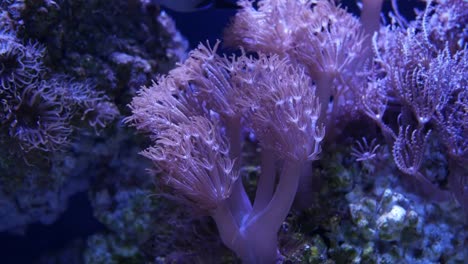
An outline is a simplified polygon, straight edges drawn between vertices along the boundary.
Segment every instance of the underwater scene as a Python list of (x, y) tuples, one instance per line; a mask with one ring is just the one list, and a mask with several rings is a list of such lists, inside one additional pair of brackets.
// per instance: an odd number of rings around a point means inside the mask
[(468, 0), (61, 0), (0, 0), (0, 264), (230, 264), (358, 263), (381, 264), (468, 264)]

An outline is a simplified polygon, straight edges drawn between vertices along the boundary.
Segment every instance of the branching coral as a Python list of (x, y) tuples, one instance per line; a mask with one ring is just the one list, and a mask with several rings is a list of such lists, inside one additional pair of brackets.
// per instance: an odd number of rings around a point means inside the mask
[[(446, 147), (448, 157), (453, 160), (453, 174), (448, 177), (462, 183), (461, 189), (466, 189), (466, 181), (454, 164), (466, 159), (466, 109), (463, 105), (466, 100), (467, 83), (464, 76), (468, 68), (466, 46), (455, 48), (461, 40), (457, 32), (463, 29), (451, 27), (443, 29), (440, 24), (440, 12), (445, 12), (455, 6), (464, 4), (454, 2), (450, 7), (446, 6), (447, 2), (441, 3), (435, 7), (428, 1), (425, 11), (421, 12), (416, 20), (403, 27), (392, 25), (381, 30), (379, 35), (374, 37), (375, 62), (380, 66), (373, 76), (381, 76), (371, 79), (364, 92), (374, 98), (376, 102), (364, 102), (362, 106), (367, 106), (363, 111), (378, 123), (388, 141), (389, 145), (393, 147), (393, 155), (399, 169), (405, 173), (418, 177), (421, 183), (427, 182), (425, 189), (430, 189), (439, 196), (448, 196), (438, 192), (420, 172), (415, 165), (423, 160), (424, 152), (421, 148), (425, 141), (421, 135), (427, 132), (429, 128), (435, 128), (436, 135)], [(382, 119), (386, 108), (390, 103), (398, 108), (400, 113), (393, 113), (393, 117), (398, 116), (398, 133), (392, 129), (390, 124), (385, 124)], [(463, 195), (457, 194), (459, 202), (466, 205), (468, 194), (465, 190)], [(443, 40), (444, 44), (440, 42), (445, 35), (444, 30), (454, 32), (446, 34), (453, 36)], [(459, 187), (451, 186), (452, 193), (460, 193)], [(379, 93), (388, 99), (379, 100)], [(409, 126), (413, 126), (412, 132), (407, 131)], [(375, 111), (380, 108), (384, 111)]]
[[(216, 223), (223, 242), (247, 263), (273, 263), (278, 260), (277, 233), (291, 206), (299, 184), (300, 175), (307, 167), (307, 162), (318, 158), (326, 127), (328, 140), (334, 144), (333, 132), (343, 119), (348, 122), (358, 117), (352, 114), (359, 112), (374, 120), (385, 138), (399, 170), (417, 179), (428, 193), (447, 199), (449, 193), (421, 173), (429, 131), (434, 131), (449, 150), (448, 154), (458, 166), (453, 166), (456, 175), (450, 175), (449, 187), (461, 203), (467, 203), (466, 168), (459, 162), (466, 159), (466, 83), (464, 77), (467, 65), (466, 46), (457, 46), (451, 41), (461, 39), (458, 28), (448, 25), (446, 30), (458, 32), (453, 35), (432, 24), (444, 18), (429, 2), (425, 11), (417, 15), (416, 22), (407, 22), (398, 14), (390, 14), (392, 25), (378, 29), (377, 19), (382, 1), (377, 1), (374, 7), (370, 1), (364, 1), (363, 14), (370, 17), (359, 20), (331, 1), (309, 1), (267, 0), (259, 1), (256, 9), (252, 1), (239, 1), (241, 9), (225, 34), (230, 46), (242, 46), (242, 56), (222, 57), (216, 54), (219, 42), (213, 48), (202, 45), (190, 53), (190, 58), (151, 87), (143, 89), (130, 105), (133, 115), (126, 120), (138, 129), (148, 133), (155, 144), (142, 153), (162, 168), (164, 184), (170, 187), (175, 196), (212, 216)], [(242, 130), (253, 132), (261, 147), (261, 170), (253, 203), (246, 197), (242, 179), (237, 178), (242, 140)], [(365, 141), (352, 151), (359, 160), (371, 159), (379, 147)], [(446, 41), (442, 47), (433, 38)], [(459, 182), (463, 185), (457, 188), (453, 182)], [(245, 51), (257, 53), (249, 57)]]
[[(275, 55), (258, 54), (258, 59), (250, 58), (245, 55), (230, 60), (215, 54), (217, 45), (213, 48), (200, 45), (186, 62), (149, 88), (143, 89), (130, 106), (134, 114), (125, 120), (139, 129), (149, 133), (156, 145), (142, 152), (163, 170), (163, 183), (171, 188), (176, 197), (196, 208), (206, 212), (214, 218), (223, 242), (247, 263), (274, 263), (278, 257), (277, 248), (277, 233), (291, 206), (298, 187), (300, 175), (306, 161), (317, 159), (325, 130), (318, 122), (320, 105), (317, 100), (310, 80), (300, 68), (293, 67), (288, 61)], [(244, 124), (255, 131), (263, 148), (262, 153), (266, 158), (258, 186), (254, 204), (246, 197), (242, 179), (238, 179), (238, 171), (240, 159), (237, 152), (241, 148), (232, 144), (242, 144), (238, 141), (240, 124)], [(276, 185), (276, 170), (272, 166), (276, 160), (281, 161), (283, 165), (279, 172), (280, 176)], [(233, 120), (239, 122), (235, 126), (228, 123)], [(228, 105), (227, 111), (222, 105)], [(246, 121), (241, 123), (240, 117)]]
[(455, 53), (457, 50), (464, 49), (468, 42), (468, 30), (466, 26), (468, 22), (468, 4), (466, 1), (454, 0), (436, 0), (434, 1), (427, 1), (429, 4), (428, 9), (418, 15), (421, 16), (426, 16), (424, 23), (425, 29), (428, 34), (429, 39), (442, 50), (448, 43), (451, 53)]
[(226, 42), (231, 46), (242, 46), (251, 51), (272, 52), (298, 63), (304, 67), (317, 86), (317, 94), (322, 105), (321, 116), (325, 119), (331, 97), (333, 97), (333, 105), (331, 113), (339, 111), (338, 105), (348, 104), (348, 99), (354, 92), (347, 87), (347, 83), (358, 70), (362, 68), (371, 47), (365, 45), (366, 36), (365, 31), (358, 19), (347, 12), (331, 1), (305, 1), (265, 0), (258, 3), (258, 10), (253, 7), (253, 3), (249, 1), (241, 1), (242, 10), (236, 16), (231, 26), (227, 29), (225, 34)]

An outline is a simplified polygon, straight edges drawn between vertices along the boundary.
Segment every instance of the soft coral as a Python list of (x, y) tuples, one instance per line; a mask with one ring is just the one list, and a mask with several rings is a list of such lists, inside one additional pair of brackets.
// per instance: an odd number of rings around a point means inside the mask
[[(190, 58), (167, 76), (161, 77), (156, 84), (143, 90), (130, 104), (133, 115), (126, 120), (140, 129), (150, 133), (156, 145), (144, 151), (143, 155), (153, 160), (164, 172), (163, 183), (171, 188), (175, 197), (212, 216), (217, 224), (223, 242), (247, 263), (273, 263), (278, 259), (277, 232), (288, 213), (294, 199), (305, 162), (316, 159), (321, 150), (320, 143), (324, 135), (324, 129), (318, 122), (320, 105), (317, 101), (311, 81), (300, 68), (293, 67), (288, 61), (275, 55), (259, 54), (257, 60), (244, 55), (230, 60), (215, 54), (217, 45), (213, 49), (200, 45), (198, 49), (192, 52)], [(234, 161), (240, 162), (240, 153), (231, 150), (241, 148), (232, 144), (242, 144), (237, 139), (241, 123), (253, 130), (259, 139), (264, 159), (254, 204), (247, 198), (242, 182), (238, 177), (239, 165), (233, 166)], [(276, 172), (274, 164), (278, 161), (282, 164), (276, 189)], [(235, 110), (226, 111), (225, 104)], [(232, 125), (233, 120), (240, 123)]]

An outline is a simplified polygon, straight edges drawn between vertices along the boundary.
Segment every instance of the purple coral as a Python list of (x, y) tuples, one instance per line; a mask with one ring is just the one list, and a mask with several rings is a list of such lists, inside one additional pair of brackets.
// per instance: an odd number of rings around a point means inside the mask
[[(325, 129), (318, 123), (320, 108), (310, 80), (301, 69), (293, 66), (287, 61), (275, 55), (259, 54), (257, 60), (244, 55), (228, 60), (215, 54), (217, 45), (213, 48), (202, 46), (192, 52), (190, 58), (151, 87), (143, 89), (130, 105), (133, 115), (125, 120), (139, 129), (149, 133), (155, 144), (141, 153), (152, 160), (162, 171), (162, 183), (170, 188), (173, 195), (182, 201), (212, 216), (216, 223), (223, 242), (247, 263), (274, 263), (278, 258), (277, 233), (291, 206), (297, 190), (301, 173), (307, 161), (317, 159)], [(254, 129), (262, 146), (262, 153), (265, 157), (254, 203), (247, 198), (242, 181), (237, 175), (240, 161), (239, 151), (242, 143), (237, 140), (240, 124)], [(283, 165), (279, 172), (279, 179), (273, 164), (279, 160)], [(227, 103), (228, 109), (222, 108)]]
[[(225, 36), (231, 46), (241, 45), (248, 51), (258, 52), (250, 58), (242, 49), (242, 56), (227, 58), (216, 55), (217, 44), (212, 48), (201, 45), (193, 52), (188, 60), (152, 86), (143, 90), (130, 105), (133, 115), (126, 119), (140, 130), (149, 133), (156, 146), (142, 152), (163, 169), (163, 182), (182, 200), (204, 211), (215, 219), (223, 242), (246, 263), (274, 263), (277, 259), (277, 231), (288, 212), (299, 184), (299, 177), (307, 162), (318, 157), (325, 131), (321, 123), (326, 123), (328, 140), (333, 141), (330, 135), (341, 120), (356, 118), (356, 112), (367, 115), (377, 123), (390, 148), (398, 168), (404, 173), (414, 176), (423, 183), (422, 187), (438, 188), (421, 174), (428, 131), (437, 131), (457, 166), (451, 166), (458, 175), (451, 175), (449, 181), (452, 186), (461, 183), (461, 187), (451, 187), (461, 203), (467, 203), (466, 179), (461, 162), (466, 155), (466, 82), (463, 78), (466, 71), (466, 45), (463, 51), (452, 52), (453, 42), (441, 49), (430, 40), (436, 33), (430, 31), (429, 22), (443, 17), (431, 17), (430, 1), (426, 11), (419, 15), (416, 23), (408, 23), (396, 13), (393, 17), (393, 25), (379, 30), (378, 19), (382, 1), (364, 1), (363, 17), (360, 21), (330, 1), (299, 1), (269, 0), (259, 1), (256, 9), (251, 1), (240, 1), (241, 9)], [(226, 151), (232, 160), (236, 159), (235, 167), (242, 163), (240, 151), (242, 129), (247, 129), (255, 134), (261, 146), (261, 170), (253, 203), (245, 197), (241, 178), (231, 182), (219, 179), (231, 179), (229, 172), (213, 165), (216, 157), (224, 168)], [(201, 132), (192, 128), (206, 121), (229, 141), (229, 151), (219, 147), (220, 152), (210, 153), (211, 144), (199, 144), (200, 138), (205, 138)], [(365, 141), (352, 151), (361, 160), (373, 158), (378, 147)], [(193, 153), (207, 157), (197, 160), (198, 166), (184, 163)], [(204, 189), (209, 195), (200, 193), (200, 183), (212, 188)], [(216, 170), (215, 174), (207, 174), (205, 169)], [(447, 198), (447, 192), (440, 190), (441, 197)]]
[(198, 209), (205, 211), (215, 211), (224, 202), (229, 198), (234, 184), (238, 177), (238, 172), (233, 169), (234, 165), (234, 161), (229, 158), (229, 149), (226, 139), (221, 136), (217, 127), (207, 119), (203, 117), (193, 117), (186, 123), (175, 125), (168, 129), (158, 134), (158, 138), (155, 141), (155, 145), (142, 152), (143, 155), (151, 159), (168, 174), (164, 175), (163, 181), (173, 189), (174, 195), (184, 202)]
[(44, 55), (44, 48), (36, 43), (29, 43), (25, 45), (18, 42), (15, 36), (9, 33), (0, 31), (0, 90), (9, 90), (27, 86), (31, 84), (40, 77), (40, 75), (43, 69), (42, 58)]
[(61, 102), (56, 100), (56, 95), (47, 82), (43, 81), (35, 87), (31, 86), (25, 88), (8, 110), (7, 118), (3, 121), (8, 127), (8, 133), (12, 138), (17, 140), (23, 151), (27, 152), (33, 149), (48, 151), (53, 151), (61, 148), (68, 142), (68, 138), (72, 131), (71, 127), (68, 122), (69, 114), (61, 104)]
[[(330, 98), (334, 96), (332, 114), (340, 110), (339, 104), (348, 104), (348, 98), (353, 96), (353, 92), (344, 84), (349, 81), (358, 70), (362, 68), (370, 49), (370, 45), (365, 45), (369, 37), (357, 18), (338, 6), (332, 1), (299, 1), (267, 0), (259, 1), (258, 9), (254, 8), (252, 1), (240, 1), (242, 8), (237, 14), (231, 26), (226, 30), (225, 39), (230, 46), (241, 46), (250, 51), (270, 53), (274, 53), (282, 57), (286, 57), (291, 61), (303, 66), (316, 85), (317, 95), (321, 104), (321, 119), (325, 120)], [(335, 82), (342, 85), (334, 85)]]

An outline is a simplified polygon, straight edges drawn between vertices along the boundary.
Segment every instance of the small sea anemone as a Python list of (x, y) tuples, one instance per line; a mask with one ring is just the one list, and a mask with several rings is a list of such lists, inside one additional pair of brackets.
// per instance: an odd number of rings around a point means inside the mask
[(88, 80), (82, 82), (78, 82), (64, 76), (57, 76), (48, 81), (54, 86), (54, 89), (62, 102), (62, 103), (74, 117), (81, 116), (81, 121), (87, 121), (88, 124), (95, 129), (103, 128), (118, 116), (119, 112), (115, 104), (109, 101), (109, 97), (103, 92), (95, 89), (95, 85), (92, 81)]
[(87, 120), (89, 125), (95, 129), (102, 128), (106, 127), (106, 125), (115, 119), (119, 114), (117, 107), (113, 103), (105, 101), (90, 101), (90, 103), (86, 104), (86, 108), (81, 119), (82, 120)]
[(68, 138), (71, 134), (72, 130), (68, 122), (69, 114), (62, 106), (59, 100), (54, 100), (56, 96), (46, 81), (42, 81), (38, 86), (30, 86), (26, 88), (17, 99), (17, 103), (9, 109), (8, 121), (9, 125), (8, 132), (10, 137), (15, 140), (23, 151), (27, 152), (33, 149), (38, 149), (44, 151), (52, 151), (60, 149), (68, 143)]
[(0, 90), (9, 90), (27, 86), (33, 83), (40, 75), (43, 69), (42, 60), (45, 51), (43, 47), (36, 43), (29, 43), (25, 45), (19, 43), (14, 35), (0, 31)]
[(88, 80), (80, 82), (76, 81), (65, 75), (57, 74), (52, 77), (48, 82), (53, 88), (62, 100), (63, 104), (69, 108), (83, 108), (86, 102), (93, 101), (97, 102), (107, 98), (104, 94), (96, 91), (94, 88), (95, 84)]

